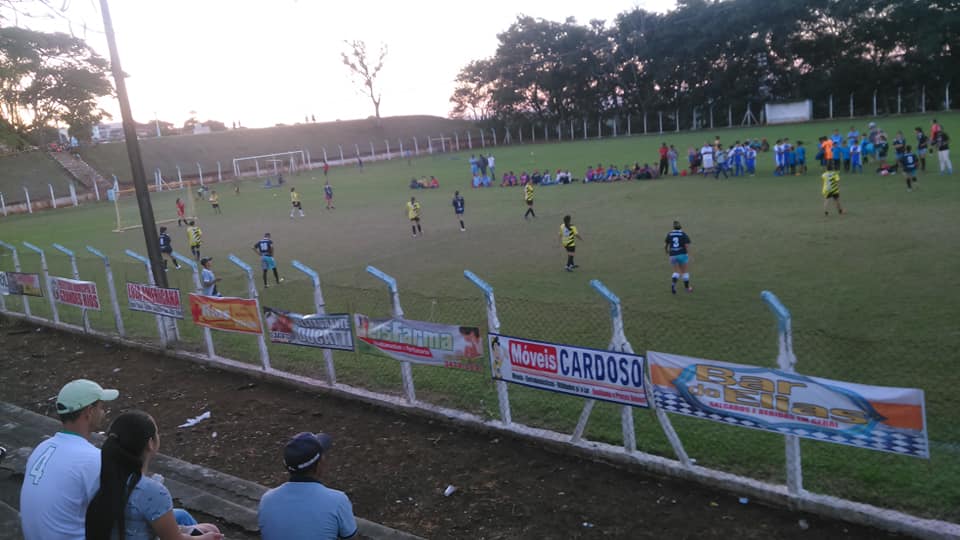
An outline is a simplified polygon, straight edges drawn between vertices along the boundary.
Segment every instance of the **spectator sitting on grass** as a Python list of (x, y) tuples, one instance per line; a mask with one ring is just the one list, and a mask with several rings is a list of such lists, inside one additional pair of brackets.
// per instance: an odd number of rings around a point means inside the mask
[(439, 188), (439, 183), (435, 176), (431, 176), (430, 183), (429, 181), (429, 186), (431, 189), (435, 189)]
[(410, 189), (419, 189), (420, 185), (415, 177), (412, 177), (409, 186)]
[(519, 185), (524, 186), (530, 181), (530, 179), (526, 171), (522, 171), (519, 178)]
[(327, 455), (332, 447), (332, 437), (323, 433), (299, 433), (288, 442), (284, 450), (284, 462), (290, 476), (287, 482), (265, 493), (260, 500), (258, 515), (258, 523), (263, 540), (302, 540), (350, 538), (356, 535), (358, 529), (349, 498), (342, 492), (325, 487), (320, 481), (324, 466), (328, 459)]

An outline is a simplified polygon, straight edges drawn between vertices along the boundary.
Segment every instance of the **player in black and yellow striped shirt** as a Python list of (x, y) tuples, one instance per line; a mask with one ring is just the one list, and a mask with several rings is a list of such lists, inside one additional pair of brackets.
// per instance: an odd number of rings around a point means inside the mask
[(583, 240), (579, 233), (577, 227), (571, 224), (571, 216), (567, 215), (563, 217), (563, 222), (560, 227), (559, 237), (561, 246), (567, 251), (567, 262), (565, 270), (571, 272), (579, 266), (574, 263), (575, 248), (577, 239)]
[(536, 217), (535, 213), (533, 209), (534, 197), (534, 187), (532, 183), (528, 181), (524, 188), (524, 197), (527, 207), (528, 207), (524, 215), (524, 219), (528, 219), (528, 216)]
[(824, 198), (824, 214), (829, 216), (828, 205), (829, 201), (833, 199), (836, 205), (839, 214), (843, 214), (843, 209), (840, 203), (840, 177), (839, 172), (834, 170), (834, 166), (832, 162), (828, 162), (826, 172), (822, 174), (822, 194)]
[(407, 214), (410, 221), (414, 238), (422, 234), (422, 227), (420, 222), (421, 214), (421, 207), (420, 202), (416, 201), (415, 197), (411, 197), (410, 201), (406, 203)]
[(200, 251), (202, 232), (199, 226), (196, 225), (195, 221), (191, 220), (188, 225), (189, 225), (186, 232), (188, 237), (188, 243), (190, 247), (192, 255), (199, 261), (201, 257), (200, 255)]

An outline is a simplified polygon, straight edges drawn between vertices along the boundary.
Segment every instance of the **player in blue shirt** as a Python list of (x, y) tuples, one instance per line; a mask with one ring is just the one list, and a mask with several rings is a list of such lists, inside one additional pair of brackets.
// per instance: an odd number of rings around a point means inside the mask
[(914, 187), (918, 188), (916, 172), (917, 168), (918, 160), (917, 156), (912, 151), (912, 147), (908, 145), (909, 146), (905, 146), (905, 150), (901, 156), (900, 161), (903, 167), (903, 173), (906, 179), (908, 191), (912, 191)]
[(666, 235), (665, 242), (665, 253), (669, 256), (673, 271), (671, 279), (671, 290), (672, 294), (676, 294), (676, 285), (679, 278), (682, 277), (685, 287), (688, 292), (692, 292), (693, 288), (690, 284), (690, 277), (687, 270), (689, 258), (687, 245), (691, 244), (691, 240), (687, 234), (683, 231), (679, 221), (673, 221), (673, 229)]
[[(181, 268), (180, 263), (172, 256), (173, 250), (171, 237), (166, 233), (167, 229), (165, 226), (161, 226), (159, 230), (159, 245), (161, 253), (167, 255), (174, 264), (177, 269)], [(164, 272), (168, 268), (166, 259), (162, 259)]]
[(722, 172), (725, 178), (729, 178), (728, 171), (729, 167), (728, 165), (726, 152), (723, 149), (722, 145), (717, 144), (715, 151), (716, 166), (714, 175), (715, 179), (719, 179), (719, 176)]
[(731, 151), (734, 162), (734, 176), (737, 177), (744, 175), (745, 172), (743, 162), (744, 164), (744, 150), (739, 141), (736, 141)]
[(851, 167), (851, 173), (863, 173), (862, 156), (862, 146), (858, 140), (854, 140), (850, 145), (849, 148)]
[(459, 191), (455, 191), (454, 197), (452, 201), (452, 205), (455, 211), (455, 215), (459, 222), (461, 232), (465, 231), (465, 225), (463, 219), (465, 208), (465, 202), (463, 197), (459, 193)]
[(757, 153), (756, 149), (749, 145), (746, 151), (746, 163), (747, 171), (750, 176), (754, 176), (756, 171), (756, 161)]
[(274, 257), (274, 248), (270, 233), (266, 233), (263, 238), (254, 244), (253, 250), (261, 256), (261, 264), (264, 289), (269, 287), (267, 278), (269, 270), (272, 270), (273, 274), (278, 285), (284, 280), (279, 277)]
[(803, 142), (798, 140), (796, 148), (796, 154), (797, 174), (806, 174), (807, 170), (806, 161), (806, 149), (803, 145)]

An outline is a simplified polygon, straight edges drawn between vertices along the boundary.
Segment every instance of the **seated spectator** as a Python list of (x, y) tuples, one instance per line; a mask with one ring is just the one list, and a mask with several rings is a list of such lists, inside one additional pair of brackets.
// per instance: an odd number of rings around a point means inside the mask
[(261, 497), (258, 514), (258, 523), (263, 540), (292, 540), (352, 538), (358, 531), (350, 500), (343, 492), (331, 489), (323, 485), (320, 480), (333, 440), (328, 434), (299, 433), (288, 442), (284, 450), (284, 462), (290, 475), (289, 480), (280, 486), (269, 491)]
[(549, 172), (546, 168), (541, 178), (541, 185), (551, 185), (557, 183), (556, 181), (551, 178), (551, 174)]
[(414, 177), (413, 179), (412, 177), (409, 186), (410, 189), (417, 189), (420, 187), (418, 182), (416, 178)]
[(527, 171), (522, 171), (520, 176), (519, 179), (519, 185), (524, 186), (531, 180), (526, 172)]
[(656, 178), (656, 170), (650, 167), (649, 163), (645, 163), (641, 169), (636, 177), (638, 179), (643, 179), (650, 180)]
[(501, 187), (505, 187), (509, 185), (509, 174), (505, 172), (502, 176), (502, 180), (500, 186)]
[(617, 181), (621, 179), (620, 171), (614, 164), (610, 164), (607, 170), (605, 175), (606, 181)]
[(592, 182), (593, 180), (593, 168), (590, 166), (588, 166), (585, 172), (584, 177), (584, 183)]
[(431, 176), (431, 178), (429, 184), (429, 188), (434, 189), (440, 188), (439, 187), (439, 183), (435, 176)]
[(530, 177), (531, 181), (534, 185), (538, 185), (540, 184), (542, 180), (542, 176), (539, 170), (537, 169), (538, 170), (534, 170)]
[(158, 537), (162, 540), (200, 538), (206, 540), (221, 540), (223, 536), (214, 524), (197, 524), (186, 512), (181, 512), (181, 519), (194, 523), (181, 527), (175, 517), (171, 495), (161, 482), (145, 474), (151, 460), (158, 452), (160, 442), (157, 427), (152, 417), (145, 412), (133, 410), (122, 413), (111, 425), (102, 449), (99, 488), (86, 511), (86, 540), (108, 540), (122, 536), (126, 540), (149, 540)]
[[(93, 381), (78, 379), (64, 385), (57, 396), (56, 409), (64, 429), (37, 445), (27, 460), (26, 469), (28, 477), (22, 484), (20, 495), (20, 511), (23, 537), (28, 539), (63, 538), (83, 539), (85, 532), (84, 517), (89, 503), (96, 493), (100, 474), (100, 452), (89, 440), (91, 433), (100, 430), (106, 415), (105, 402), (115, 400), (120, 393), (116, 390), (103, 388)], [(42, 470), (44, 474), (36, 476), (32, 471)]]

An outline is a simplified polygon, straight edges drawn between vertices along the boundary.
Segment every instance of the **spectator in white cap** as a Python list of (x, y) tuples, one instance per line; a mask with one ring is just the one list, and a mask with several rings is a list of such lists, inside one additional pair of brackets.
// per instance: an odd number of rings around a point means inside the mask
[(290, 476), (289, 481), (265, 493), (260, 502), (258, 519), (262, 540), (286, 540), (351, 538), (357, 534), (357, 526), (349, 499), (343, 492), (327, 488), (320, 481), (326, 456), (332, 445), (332, 437), (323, 433), (303, 433), (296, 434), (284, 448), (284, 461)]
[(105, 402), (117, 399), (119, 392), (113, 389), (105, 389), (93, 381), (78, 379), (68, 383), (60, 390), (55, 407), (64, 427), (52, 437), (36, 446), (28, 459), (20, 496), (20, 512), (24, 540), (83, 540), (85, 536), (84, 516), (89, 503), (99, 487), (100, 463), (100, 450), (89, 441), (91, 433), (101, 428), (106, 414)]

